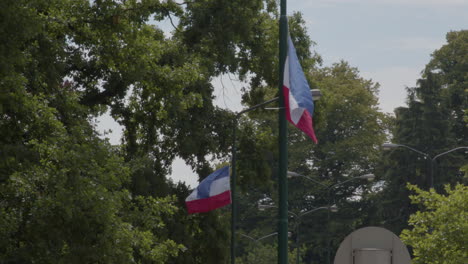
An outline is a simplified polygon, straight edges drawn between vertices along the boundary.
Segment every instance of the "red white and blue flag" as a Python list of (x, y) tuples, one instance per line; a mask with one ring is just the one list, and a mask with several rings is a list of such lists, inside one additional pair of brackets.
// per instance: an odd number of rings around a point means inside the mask
[(288, 38), (288, 49), (283, 76), (283, 92), (285, 100), (286, 116), (287, 120), (306, 134), (317, 144), (317, 141), (313, 127), (313, 119), (314, 105), (311, 91), (300, 64), (293, 44), (289, 35)]
[(185, 200), (187, 208), (189, 214), (196, 213), (207, 212), (229, 204), (231, 203), (230, 180), (229, 166), (227, 166), (217, 170), (204, 179), (199, 185)]

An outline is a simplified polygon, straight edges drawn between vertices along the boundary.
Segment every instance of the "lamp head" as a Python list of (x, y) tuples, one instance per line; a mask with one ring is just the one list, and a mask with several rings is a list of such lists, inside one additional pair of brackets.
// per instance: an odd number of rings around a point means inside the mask
[(263, 211), (266, 209), (271, 208), (275, 208), (277, 207), (273, 205), (259, 204), (258, 205), (258, 210)]
[(362, 179), (367, 179), (369, 181), (373, 181), (375, 179), (375, 175), (373, 174), (366, 174), (358, 177)]
[(382, 149), (386, 151), (387, 150), (389, 150), (399, 147), (400, 145), (392, 143), (385, 143), (383, 144), (382, 145)]
[(312, 92), (312, 96), (314, 101), (318, 101), (322, 96), (322, 94), (320, 90), (318, 89), (312, 89), (311, 92)]
[(303, 176), (300, 174), (295, 172), (289, 171), (287, 171), (287, 178), (299, 177)]
[(335, 205), (333, 205), (329, 207), (329, 211), (333, 212), (334, 213), (338, 212), (338, 207)]

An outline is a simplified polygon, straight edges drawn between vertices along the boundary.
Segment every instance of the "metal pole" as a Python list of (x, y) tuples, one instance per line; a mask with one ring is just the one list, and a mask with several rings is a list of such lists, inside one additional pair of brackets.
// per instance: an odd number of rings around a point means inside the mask
[(279, 91), (279, 152), (279, 176), (278, 183), (279, 203), (278, 226), (278, 264), (288, 264), (288, 239), (287, 234), (288, 230), (288, 207), (287, 202), (288, 198), (287, 165), (287, 126), (284, 105), (283, 84), (284, 64), (286, 60), (287, 52), (287, 37), (288, 31), (286, 11), (286, 0), (281, 0), (280, 6), (281, 12), (280, 11), (279, 32), (279, 83), (278, 87)]
[(429, 160), (430, 164), (430, 174), (429, 183), (430, 189), (433, 188), (434, 188), (434, 179), (433, 181), (434, 175), (434, 161), (436, 160), (432, 159), (431, 159)]
[(297, 217), (296, 230), (296, 264), (299, 264), (300, 254), (299, 249), (300, 251), (299, 246), (299, 233), (300, 229), (299, 231), (300, 226), (301, 218), (300, 215), (298, 219)]
[(242, 111), (236, 114), (233, 123), (233, 136), (232, 149), (231, 160), (232, 158), (231, 165), (231, 264), (235, 264), (235, 253), (236, 245), (235, 241), (236, 235), (236, 230), (237, 222), (236, 224), (237, 214), (236, 181), (237, 174), (236, 173), (236, 162), (237, 160), (236, 155), (237, 151), (236, 144), (236, 139), (237, 141), (236, 135), (238, 120), (242, 114), (246, 113), (261, 107), (270, 103), (278, 101), (278, 97), (269, 100), (253, 106)]
[[(327, 210), (327, 230), (328, 234), (327, 239), (327, 264), (330, 264), (331, 243), (331, 239), (330, 220), (330, 210), (331, 209)], [(327, 204), (330, 208), (331, 204), (331, 191), (333, 186), (329, 188), (328, 187), (327, 200)]]
[(236, 234), (236, 224), (237, 214), (236, 191), (236, 137), (237, 123), (238, 119), (238, 115), (235, 116), (233, 127), (233, 137), (232, 154), (231, 159), (232, 157), (231, 168), (231, 203), (232, 201), (231, 208), (231, 260), (231, 264), (235, 264), (235, 252), (236, 246), (235, 242)]

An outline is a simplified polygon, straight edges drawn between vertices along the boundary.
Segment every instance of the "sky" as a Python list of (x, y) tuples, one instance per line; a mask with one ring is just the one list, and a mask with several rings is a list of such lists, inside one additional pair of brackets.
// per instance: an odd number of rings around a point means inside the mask
[[(288, 0), (287, 14), (300, 11), (305, 21), (310, 37), (317, 45), (311, 48), (323, 57), (325, 67), (343, 60), (360, 71), (362, 77), (380, 83), (379, 103), (382, 111), (392, 113), (394, 108), (405, 105), (406, 93), (405, 87), (414, 87), (421, 72), (430, 59), (431, 53), (446, 43), (445, 36), (447, 32), (468, 29), (468, 0)], [(242, 84), (231, 80), (228, 76), (223, 76), (212, 81), (215, 87), (216, 105), (234, 111), (238, 111), (242, 109), (240, 102)], [(196, 188), (198, 177), (178, 158), (173, 164), (173, 170), (172, 177), (174, 181), (181, 181)], [(118, 144), (122, 129), (108, 116), (103, 116), (100, 120), (100, 130), (113, 129), (112, 133), (107, 136), (113, 144)], [(170, 24), (162, 24), (163, 29), (170, 30)]]

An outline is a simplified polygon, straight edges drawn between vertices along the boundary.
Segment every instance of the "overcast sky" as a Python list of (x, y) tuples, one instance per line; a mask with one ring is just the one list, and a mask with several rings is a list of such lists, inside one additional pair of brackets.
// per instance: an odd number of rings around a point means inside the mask
[[(303, 14), (310, 37), (318, 44), (311, 49), (316, 51), (323, 57), (325, 66), (343, 60), (349, 62), (351, 66), (358, 68), (362, 76), (381, 84), (379, 99), (381, 110), (387, 112), (393, 112), (394, 108), (405, 105), (405, 88), (414, 86), (422, 69), (429, 62), (431, 53), (442, 46), (445, 42), (445, 36), (447, 32), (455, 30), (468, 29), (468, 0), (289, 0), (287, 10), (288, 14), (299, 11)], [(214, 80), (216, 97), (216, 103), (220, 106), (235, 111), (242, 109), (240, 103), (240, 89), (242, 85), (231, 81), (228, 77)], [(173, 179), (177, 181), (181, 180), (195, 188), (197, 184), (198, 177), (178, 159), (173, 165)], [(115, 132), (108, 136), (113, 144), (119, 144), (120, 130), (107, 116), (101, 120), (101, 127), (111, 128)], [(225, 89), (221, 89), (221, 80), (224, 85)]]

